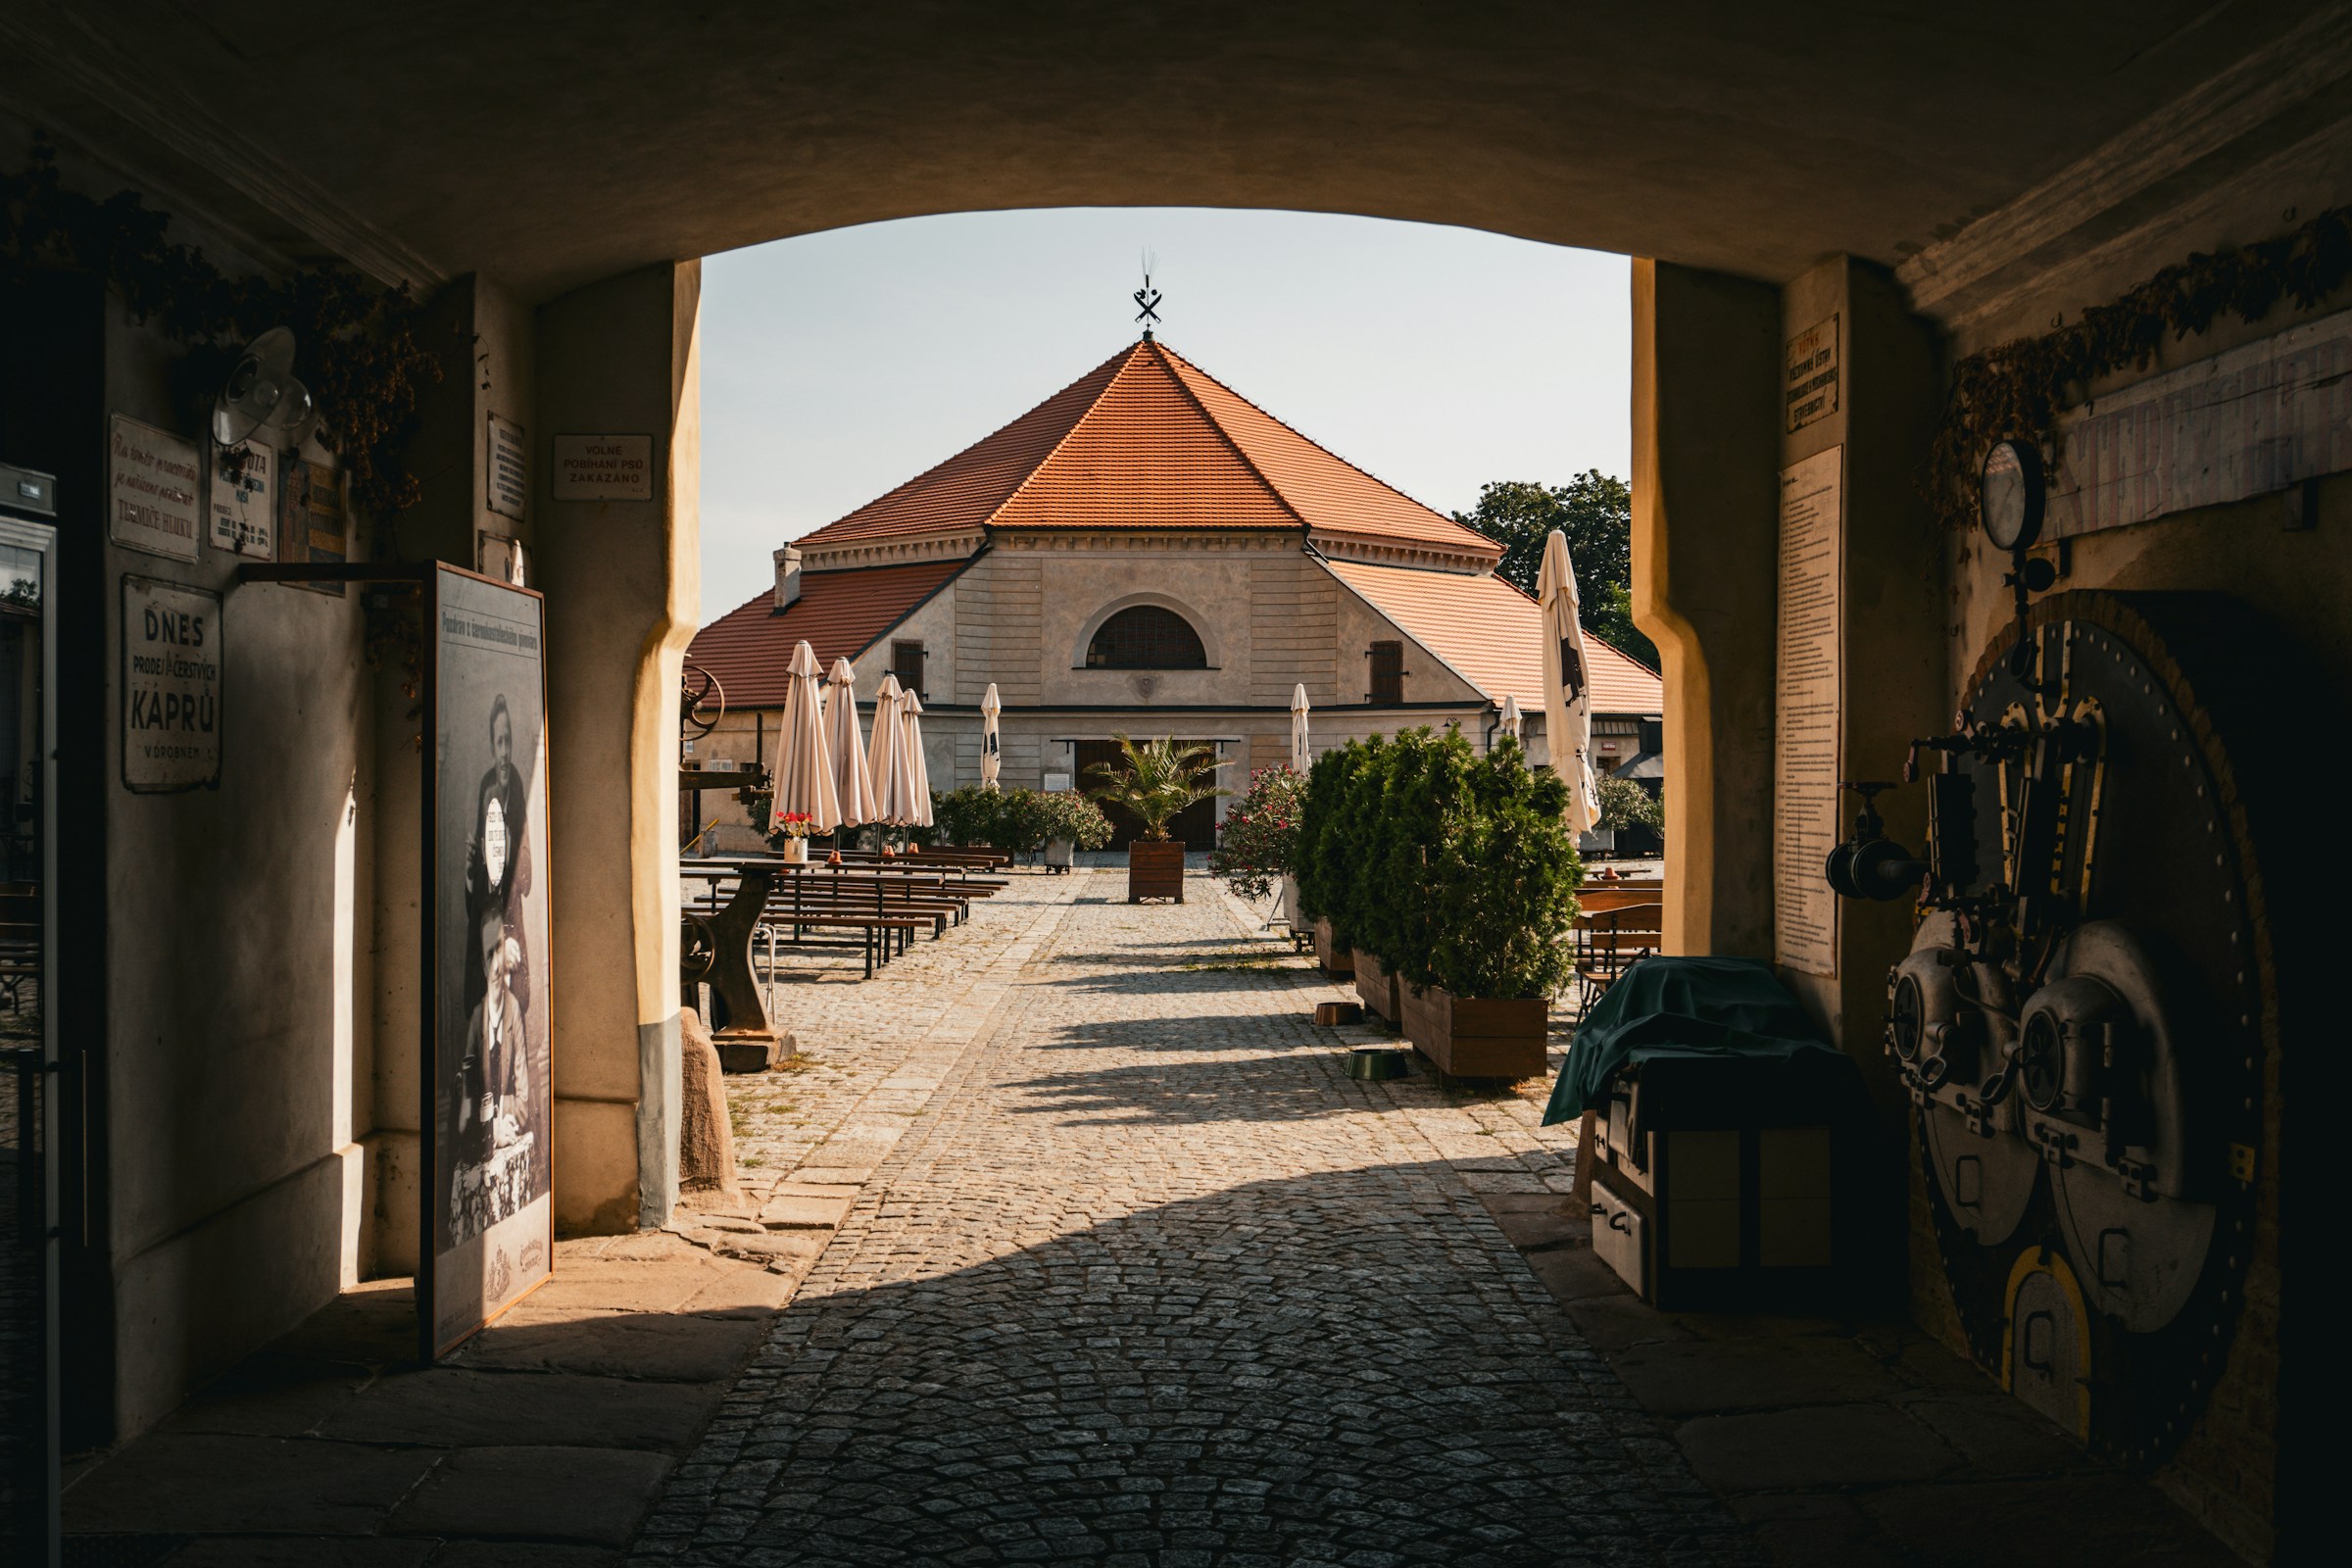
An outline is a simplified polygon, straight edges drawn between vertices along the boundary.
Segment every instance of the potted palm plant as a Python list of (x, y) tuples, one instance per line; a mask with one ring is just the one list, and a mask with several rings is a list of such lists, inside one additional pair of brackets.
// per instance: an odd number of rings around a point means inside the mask
[(1220, 764), (1208, 747), (1185, 747), (1169, 737), (1138, 744), (1123, 733), (1114, 736), (1123, 754), (1116, 763), (1097, 763), (1087, 771), (1097, 782), (1086, 792), (1097, 800), (1126, 809), (1142, 823), (1143, 835), (1129, 846), (1129, 903), (1159, 897), (1183, 903), (1184, 844), (1169, 838), (1166, 824), (1180, 812), (1199, 802), (1228, 793), (1209, 783)]

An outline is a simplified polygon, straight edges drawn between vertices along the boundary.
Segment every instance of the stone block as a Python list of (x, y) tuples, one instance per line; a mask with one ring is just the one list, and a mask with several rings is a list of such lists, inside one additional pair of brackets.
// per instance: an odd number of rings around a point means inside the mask
[(467, 1449), (450, 1456), (397, 1510), (389, 1526), (394, 1533), (446, 1537), (510, 1538), (620, 1547), (626, 1545), (671, 1466), (670, 1457), (661, 1453), (567, 1446), (520, 1446)]
[(1742, 1341), (1705, 1340), (1637, 1346), (1612, 1358), (1612, 1365), (1630, 1393), (1650, 1410), (1670, 1416), (1809, 1404), (1842, 1404), (1886, 1397), (1904, 1392), (1904, 1384), (1851, 1340), (1833, 1336)]
[(558, 1317), (517, 1307), (452, 1354), (450, 1363), (472, 1368), (575, 1372), (589, 1375), (685, 1382), (708, 1382), (732, 1376), (760, 1337), (761, 1323), (745, 1317), (634, 1313), (603, 1313)]
[[(216, 1536), (198, 1539), (167, 1559), (172, 1568), (421, 1568), (429, 1562), (437, 1568), (451, 1559), (433, 1556), (437, 1544), (428, 1540), (393, 1540), (365, 1537), (290, 1537)], [(71, 1547), (67, 1560), (76, 1560)]]
[(560, 1435), (568, 1446), (648, 1449), (682, 1449), (698, 1435), (720, 1392), (716, 1385), (666, 1383), (558, 1373), (513, 1374), (442, 1367), (383, 1377), (334, 1413), (319, 1429), (323, 1436), (357, 1442), (461, 1447), (524, 1444)]
[(811, 1197), (786, 1192), (771, 1199), (760, 1212), (760, 1223), (772, 1229), (837, 1229), (848, 1214), (854, 1200), (851, 1197)]
[[(81, 1475), (65, 1496), (65, 1526), (69, 1532), (340, 1535), (372, 1533), (426, 1473), (438, 1455), (425, 1450), (387, 1450), (347, 1443), (237, 1436), (154, 1433)], [(253, 1485), (258, 1475), (270, 1478), (267, 1488)]]
[(1961, 1458), (1927, 1427), (1885, 1404), (1818, 1404), (1793, 1409), (1697, 1418), (1679, 1427), (1677, 1439), (1698, 1479), (1723, 1494), (1928, 1481), (1959, 1469)]
[(683, 1091), (680, 1121), (679, 1185), (681, 1193), (733, 1195), (739, 1192), (734, 1145), (723, 1079), (723, 1057), (698, 1013), (689, 1008), (680, 1014), (680, 1038)]

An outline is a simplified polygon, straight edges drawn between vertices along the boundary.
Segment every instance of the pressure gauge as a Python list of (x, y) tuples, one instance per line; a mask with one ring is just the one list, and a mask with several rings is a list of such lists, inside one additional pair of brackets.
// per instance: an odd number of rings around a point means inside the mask
[(2039, 452), (2034, 446), (2017, 441), (2002, 441), (1992, 446), (1984, 464), (1981, 481), (1982, 519), (1985, 536), (1996, 549), (2012, 553), (2031, 547), (2038, 537), (2044, 511), (2044, 478)]

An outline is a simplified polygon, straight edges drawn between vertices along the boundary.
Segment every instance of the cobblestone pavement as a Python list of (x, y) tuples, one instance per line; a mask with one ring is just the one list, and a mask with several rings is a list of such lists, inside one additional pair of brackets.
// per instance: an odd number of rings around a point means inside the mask
[(1116, 871), (1023, 879), (946, 942), (923, 946), (871, 986), (787, 986), (782, 1011), (819, 1065), (746, 1090), (744, 1147), (789, 1177), (770, 1204), (831, 1188), (846, 1210), (796, 1298), (640, 1533), (637, 1561), (699, 1564), (1107, 1562), (1141, 1564), (1554, 1564), (1751, 1561), (1740, 1532), (1547, 1296), (1490, 1216), (1479, 1195), (1565, 1191), (1564, 1139), (1537, 1129), (1537, 1096), (1446, 1093), (1425, 1076), (1366, 1085), (1343, 1073), (1348, 1032), (1313, 1027), (1312, 1002), (1335, 996), (1201, 878), (1183, 906), (1128, 906)]

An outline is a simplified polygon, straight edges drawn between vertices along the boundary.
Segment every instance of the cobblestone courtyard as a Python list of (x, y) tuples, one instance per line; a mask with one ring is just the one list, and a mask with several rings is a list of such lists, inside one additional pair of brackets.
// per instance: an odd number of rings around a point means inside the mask
[(1344, 1075), (1344, 1037), (1308, 1019), (1323, 983), (1251, 933), (1255, 919), (1198, 877), (1184, 906), (1128, 906), (1117, 872), (1020, 878), (963, 928), (857, 987), (798, 974), (778, 991), (808, 1063), (737, 1087), (740, 1145), (769, 1207), (838, 1205), (838, 1228), (691, 1459), (679, 1467), (638, 1540), (637, 1560), (704, 1564), (1098, 1561), (1163, 1564), (1705, 1562), (1743, 1559), (1740, 1530), (1546, 1294), (1480, 1201), (1483, 1195), (1566, 1191), (1565, 1141), (1537, 1129), (1537, 1094), (1447, 1094), (1426, 1076), (1369, 1085)]

